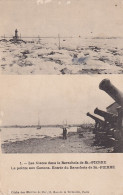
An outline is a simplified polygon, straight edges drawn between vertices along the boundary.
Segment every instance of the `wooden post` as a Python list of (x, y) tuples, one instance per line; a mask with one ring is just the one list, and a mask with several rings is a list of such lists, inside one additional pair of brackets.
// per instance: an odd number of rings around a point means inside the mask
[(40, 43), (40, 36), (38, 34), (38, 43)]
[(58, 39), (59, 51), (61, 49), (60, 42), (60, 35), (58, 33)]

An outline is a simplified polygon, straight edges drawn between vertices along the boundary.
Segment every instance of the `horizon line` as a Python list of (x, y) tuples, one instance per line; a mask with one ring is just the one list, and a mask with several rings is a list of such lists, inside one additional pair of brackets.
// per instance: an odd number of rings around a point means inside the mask
[(45, 128), (46, 127), (61, 127), (65, 126), (70, 127), (78, 127), (85, 124), (93, 124), (91, 123), (86, 123), (84, 122), (80, 124), (55, 124), (41, 125), (6, 125), (0, 126), (0, 128), (12, 128), (10, 127), (15, 128), (24, 128), (28, 127), (32, 128), (41, 127)]
[[(95, 36), (97, 35), (93, 36), (89, 36), (91, 35), (86, 36), (82, 35), (84, 36), (81, 35), (77, 36), (78, 35), (74, 36), (75, 35), (71, 36), (73, 35), (69, 36), (58, 36), (60, 35), (56, 36), (43, 36), (37, 35), (39, 36), (18, 36), (21, 38), (89, 38), (87, 37), (92, 38), (123, 38), (123, 36)], [(1, 35), (0, 38), (13, 38), (13, 36), (9, 36)]]

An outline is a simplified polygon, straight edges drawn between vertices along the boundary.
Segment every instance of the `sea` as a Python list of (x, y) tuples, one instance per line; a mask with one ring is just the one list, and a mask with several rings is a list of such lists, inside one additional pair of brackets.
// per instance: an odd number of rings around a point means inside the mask
[[(62, 128), (51, 128), (47, 127), (49, 128), (43, 128), (39, 129), (35, 128), (2, 128), (0, 132), (1, 144), (6, 143), (20, 141), (22, 141), (33, 138), (43, 138), (47, 136), (51, 137), (51, 138), (55, 137), (62, 136), (62, 132), (63, 132)], [(70, 132), (75, 132), (77, 131), (77, 127), (70, 127), (72, 128), (68, 128), (67, 130), (68, 134)]]

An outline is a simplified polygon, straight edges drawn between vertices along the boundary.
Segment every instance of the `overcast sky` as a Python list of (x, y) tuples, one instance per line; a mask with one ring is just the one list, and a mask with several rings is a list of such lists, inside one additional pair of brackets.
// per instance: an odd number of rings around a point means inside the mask
[(123, 0), (0, 0), (0, 35), (13, 35), (16, 28), (18, 29), (22, 36), (35, 36), (39, 35), (44, 36), (57, 36), (59, 32), (59, 34), (65, 36), (91, 36), (89, 35), (98, 36), (123, 36)]
[[(115, 101), (103, 91), (99, 89), (99, 84), (102, 79), (107, 78), (106, 76), (83, 76), (42, 76), (11, 76), (0, 76), (0, 90), (1, 88), (0, 97), (0, 114), (2, 123), (7, 125), (12, 124), (22, 124), (20, 125), (29, 124), (38, 124), (38, 114), (39, 112), (40, 120), (41, 124), (57, 124), (55, 123), (63, 124), (63, 121), (66, 120), (70, 123), (75, 123), (92, 122), (92, 119), (91, 119), (85, 115), (88, 111), (92, 113), (96, 107), (104, 110), (109, 105)], [(108, 76), (113, 84), (121, 90), (123, 91), (123, 79), (122, 75), (114, 76)]]

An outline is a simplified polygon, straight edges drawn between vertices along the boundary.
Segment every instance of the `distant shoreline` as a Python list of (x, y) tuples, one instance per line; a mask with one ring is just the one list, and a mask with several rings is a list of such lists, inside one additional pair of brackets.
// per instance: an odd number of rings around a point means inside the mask
[[(82, 39), (80, 38), (85, 39), (123, 39), (123, 37), (119, 36), (121, 37), (117, 36), (119, 37), (114, 36), (108, 37), (104, 37), (92, 36), (94, 37), (90, 36), (79, 36), (81, 37), (77, 36), (60, 36), (60, 38), (64, 39), (63, 38), (69, 39), (70, 37), (72, 39), (77, 38)], [(49, 38), (47, 39), (52, 38), (50, 39), (54, 38), (52, 39), (56, 38), (54, 39), (58, 38), (58, 36), (21, 36), (21, 39), (24, 39), (22, 38), (27, 39), (25, 38), (29, 39), (28, 38), (34, 39), (32, 38), (36, 39), (37, 37), (37, 39), (42, 38), (40, 39), (46, 38), (44, 39)], [(0, 36), (1, 39), (4, 39), (13, 38), (13, 36), (7, 36), (3, 37), (5, 36)]]
[(61, 125), (55, 124), (57, 125), (9, 125), (5, 126), (7, 125), (1, 126), (0, 127), (1, 128), (35, 128), (39, 127), (44, 128), (52, 127), (55, 128), (53, 127), (59, 128), (57, 127), (61, 128), (65, 126), (70, 127), (80, 127), (84, 125), (82, 124), (75, 124)]

